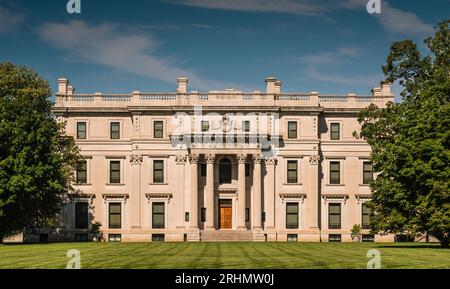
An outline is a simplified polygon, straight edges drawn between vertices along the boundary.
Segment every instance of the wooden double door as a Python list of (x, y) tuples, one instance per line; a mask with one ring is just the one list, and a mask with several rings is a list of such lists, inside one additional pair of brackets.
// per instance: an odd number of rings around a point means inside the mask
[(219, 202), (219, 228), (222, 229), (231, 229), (232, 227), (232, 200), (228, 199), (220, 199)]

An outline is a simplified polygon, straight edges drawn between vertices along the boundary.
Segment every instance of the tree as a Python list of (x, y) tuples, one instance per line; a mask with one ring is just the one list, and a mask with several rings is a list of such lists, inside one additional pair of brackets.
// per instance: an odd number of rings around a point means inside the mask
[(52, 105), (50, 101), (51, 91), (49, 84), (34, 71), (23, 66), (17, 66), (10, 63), (0, 63), (0, 241), (6, 236), (13, 234), (26, 228), (34, 228), (43, 226), (53, 219), (60, 209), (68, 192), (72, 189), (71, 184), (74, 177), (73, 173), (79, 158), (78, 150), (72, 137), (65, 136), (63, 124), (57, 122), (51, 112)]
[(358, 120), (362, 126), (362, 130), (354, 135), (367, 140), (372, 149), (371, 157), (374, 170), (379, 175), (370, 185), (373, 195), (370, 203), (372, 232), (385, 233), (404, 233), (414, 235), (418, 233), (428, 233), (438, 239), (443, 247), (448, 247), (450, 240), (450, 170), (449, 166), (450, 122), (450, 53), (449, 20), (445, 20), (438, 25), (434, 36), (426, 39), (425, 43), (429, 50), (429, 55), (422, 56), (413, 42), (409, 40), (394, 43), (383, 69), (387, 81), (391, 83), (397, 81), (404, 89), (401, 94), (403, 102), (390, 104), (384, 109), (371, 105), (359, 114)]

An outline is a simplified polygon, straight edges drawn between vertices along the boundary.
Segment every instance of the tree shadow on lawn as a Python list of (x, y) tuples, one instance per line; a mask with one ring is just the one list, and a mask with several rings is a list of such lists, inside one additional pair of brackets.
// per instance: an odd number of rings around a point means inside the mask
[(435, 243), (437, 244), (418, 245), (381, 245), (377, 247), (382, 248), (401, 248), (418, 249), (450, 249), (448, 248), (442, 248), (439, 243)]

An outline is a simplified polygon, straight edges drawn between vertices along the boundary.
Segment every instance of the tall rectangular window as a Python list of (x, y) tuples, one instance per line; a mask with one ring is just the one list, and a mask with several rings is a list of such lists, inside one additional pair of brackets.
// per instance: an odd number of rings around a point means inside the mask
[(299, 224), (298, 211), (299, 213), (298, 203), (286, 203), (286, 228), (289, 229), (298, 229)]
[(250, 132), (250, 121), (243, 121), (242, 124), (242, 130), (245, 132)]
[(86, 122), (77, 122), (77, 139), (86, 139)]
[(201, 208), (201, 216), (200, 214), (201, 218), (200, 217), (201, 221), (200, 219), (201, 222), (206, 222), (206, 208)]
[(329, 206), (329, 216), (328, 225), (329, 229), (341, 229), (341, 204), (339, 203), (330, 203)]
[(250, 177), (250, 172), (251, 168), (250, 164), (245, 164), (245, 175), (246, 177)]
[(331, 130), (330, 128), (331, 134), (331, 140), (339, 140), (340, 138), (340, 124), (338, 123), (331, 123)]
[(298, 165), (296, 160), (289, 160), (287, 164), (287, 182), (290, 183), (298, 183)]
[(119, 184), (121, 181), (120, 165), (120, 161), (110, 161), (110, 183), (113, 184)]
[(363, 229), (370, 229), (370, 213), (371, 211), (367, 204), (363, 203), (362, 206), (362, 224), (361, 224)]
[(297, 138), (297, 122), (295, 121), (289, 121), (288, 124), (288, 138), (293, 139)]
[(165, 204), (162, 202), (156, 202), (152, 203), (152, 228), (154, 229), (161, 228), (165, 228)]
[(200, 164), (200, 176), (202, 177), (206, 177), (207, 175), (207, 165), (205, 164)]
[(109, 203), (109, 228), (112, 229), (120, 229), (121, 227), (121, 203)]
[(154, 124), (154, 138), (163, 138), (164, 133), (163, 126), (163, 121), (154, 121), (153, 126)]
[(330, 162), (330, 184), (340, 184), (340, 162)]
[(153, 163), (153, 182), (156, 183), (163, 183), (164, 181), (164, 161), (162, 160), (154, 160)]
[(118, 122), (111, 122), (110, 125), (110, 139), (120, 139), (120, 123)]
[(76, 180), (78, 184), (86, 184), (87, 182), (87, 161), (85, 160), (79, 162), (77, 167), (76, 174)]
[(250, 208), (245, 208), (245, 222), (249, 222), (250, 220)]
[(373, 171), (372, 162), (363, 162), (363, 184), (369, 184), (373, 179)]
[(204, 132), (210, 131), (209, 130), (209, 121), (202, 121), (201, 124), (201, 131)]
[(88, 203), (86, 202), (78, 202), (76, 203), (75, 204), (75, 229), (87, 229), (88, 227)]

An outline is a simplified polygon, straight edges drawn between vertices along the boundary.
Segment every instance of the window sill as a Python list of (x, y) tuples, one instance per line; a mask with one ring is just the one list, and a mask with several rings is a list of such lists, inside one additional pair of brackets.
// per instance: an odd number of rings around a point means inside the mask
[(326, 186), (337, 186), (337, 187), (341, 186), (345, 186), (345, 184), (326, 184)]
[(293, 186), (304, 185), (302, 183), (283, 183), (284, 186)]
[(75, 186), (90, 186), (93, 184), (89, 183), (76, 183)]
[(369, 184), (359, 184), (359, 186), (365, 187), (369, 187)]
[(123, 183), (106, 183), (106, 186), (125, 186), (125, 184)]
[(148, 184), (151, 185), (168, 185), (168, 183), (167, 182), (157, 183), (152, 182)]

